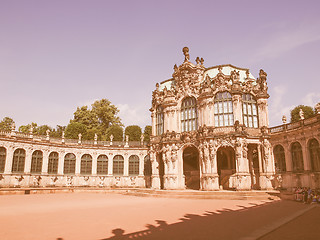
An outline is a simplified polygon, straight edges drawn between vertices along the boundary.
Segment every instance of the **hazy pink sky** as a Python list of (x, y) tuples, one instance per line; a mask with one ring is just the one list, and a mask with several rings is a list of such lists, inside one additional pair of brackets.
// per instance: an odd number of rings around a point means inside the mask
[(150, 122), (151, 95), (156, 83), (171, 78), (174, 64), (181, 64), (183, 60), (182, 48), (188, 45), (192, 61), (198, 56), (204, 58), (206, 67), (229, 63), (239, 67), (249, 68), (252, 74), (257, 78), (260, 67), (268, 72), (270, 126), (281, 124), (281, 115), (286, 114), (289, 120), (289, 110), (297, 105), (302, 104), (314, 106), (320, 99), (320, 78), (317, 71), (320, 67), (320, 1), (171, 1), (138, 1), (58, 0), (52, 1), (34, 0), (24, 1), (0, 0), (0, 79), (1, 83), (0, 106), (0, 118), (7, 116), (13, 118), (18, 126), (32, 122), (54, 126), (59, 125), (67, 125), (77, 106), (89, 105), (98, 99), (107, 98), (121, 110), (120, 115), (125, 125), (137, 124), (143, 127)]

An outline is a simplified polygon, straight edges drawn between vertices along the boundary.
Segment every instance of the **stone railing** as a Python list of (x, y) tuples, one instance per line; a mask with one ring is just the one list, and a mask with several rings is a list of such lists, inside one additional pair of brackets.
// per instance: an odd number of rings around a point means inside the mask
[(146, 147), (148, 143), (147, 142), (133, 141), (101, 141), (87, 140), (83, 140), (79, 141), (79, 139), (56, 138), (54, 138), (42, 135), (36, 135), (23, 133), (16, 131), (0, 131), (0, 137), (12, 138), (25, 140), (30, 141), (43, 142), (59, 144), (73, 145), (77, 145), (100, 146), (104, 146), (125, 147)]
[(269, 128), (270, 133), (276, 133), (288, 131), (295, 130), (301, 128), (305, 126), (311, 125), (316, 123), (320, 123), (320, 116), (318, 115), (307, 119), (301, 120), (297, 122), (286, 124), (281, 125)]

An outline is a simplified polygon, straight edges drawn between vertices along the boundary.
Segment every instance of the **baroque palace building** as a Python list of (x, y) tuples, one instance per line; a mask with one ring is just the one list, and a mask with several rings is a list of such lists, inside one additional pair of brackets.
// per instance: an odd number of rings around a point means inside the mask
[(157, 84), (152, 96), (151, 116), (152, 120), (152, 137), (148, 146), (143, 142), (129, 142), (97, 141), (86, 141), (66, 139), (53, 139), (48, 136), (37, 136), (16, 132), (14, 126), (10, 132), (0, 132), (0, 187), (150, 187), (154, 189), (178, 189), (219, 190), (224, 189), (239, 190), (285, 188), (290, 189), (298, 186), (320, 188), (320, 103), (316, 107), (318, 113), (314, 118), (302, 119), (296, 123), (284, 124), (280, 126), (268, 128), (268, 99), (267, 74), (261, 69), (256, 80), (248, 69), (236, 67), (230, 64), (205, 68), (203, 58), (196, 57), (196, 64), (190, 62), (189, 50), (186, 46), (183, 50), (185, 60), (180, 66), (175, 65), (172, 78)]

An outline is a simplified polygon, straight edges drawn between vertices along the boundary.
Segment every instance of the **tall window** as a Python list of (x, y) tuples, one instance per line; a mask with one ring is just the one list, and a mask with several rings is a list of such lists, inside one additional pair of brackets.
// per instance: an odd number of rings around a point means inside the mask
[(156, 135), (160, 135), (163, 134), (164, 126), (164, 119), (163, 108), (160, 106), (158, 106), (156, 112)]
[(113, 174), (116, 175), (123, 175), (124, 173), (124, 160), (123, 156), (120, 155), (116, 155), (113, 159)]
[(73, 153), (69, 153), (65, 155), (64, 162), (64, 174), (74, 174), (75, 172), (76, 157)]
[(23, 149), (17, 149), (14, 151), (13, 158), (12, 169), (12, 173), (22, 173), (24, 172), (25, 158), (25, 150)]
[(6, 156), (6, 149), (4, 147), (0, 147), (0, 173), (3, 173), (5, 168)]
[(58, 166), (59, 156), (57, 152), (52, 152), (49, 154), (48, 165), (48, 173), (51, 174), (57, 174), (58, 170)]
[(138, 175), (139, 173), (139, 157), (136, 155), (131, 155), (129, 158), (129, 175)]
[(32, 156), (31, 167), (31, 171), (29, 172), (34, 173), (41, 173), (42, 167), (43, 155), (42, 151), (37, 150), (33, 152)]
[(296, 172), (302, 172), (304, 170), (303, 161), (302, 148), (299, 142), (294, 142), (291, 147), (292, 163), (293, 167), (293, 171)]
[(145, 155), (144, 162), (144, 175), (147, 176), (151, 176), (152, 174), (152, 165), (150, 160), (150, 156), (148, 154), (146, 157)]
[(255, 100), (251, 94), (243, 94), (242, 101), (243, 99), (243, 120), (246, 127), (254, 128), (258, 128), (258, 120), (257, 105)]
[(189, 97), (185, 99), (184, 99), (181, 106), (181, 131), (184, 132), (190, 131), (197, 130), (197, 112), (196, 99), (193, 97)]
[(216, 94), (214, 101), (215, 101), (214, 106), (215, 122), (215, 127), (232, 126), (234, 123), (233, 112), (232, 97), (230, 93), (228, 92), (220, 92)]
[(320, 171), (320, 150), (318, 141), (315, 139), (311, 139), (309, 142), (308, 146), (309, 150), (309, 154), (311, 163), (311, 169), (314, 171)]
[(274, 151), (275, 167), (275, 169), (277, 173), (285, 172), (286, 171), (285, 154), (284, 149), (281, 145), (277, 145), (277, 147), (276, 145), (273, 151)]
[(108, 159), (106, 155), (99, 155), (97, 159), (97, 174), (103, 175), (107, 175), (108, 173)]
[(81, 166), (80, 173), (83, 174), (91, 174), (92, 172), (92, 156), (88, 154), (84, 154), (81, 158)]

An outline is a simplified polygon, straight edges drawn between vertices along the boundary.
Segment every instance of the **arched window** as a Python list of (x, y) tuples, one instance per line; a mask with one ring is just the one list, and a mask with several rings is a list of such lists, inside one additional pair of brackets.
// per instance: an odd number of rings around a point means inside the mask
[(34, 151), (32, 155), (31, 168), (30, 172), (33, 173), (41, 173), (42, 167), (43, 155), (42, 151), (37, 150), (35, 151)]
[(6, 149), (4, 147), (0, 147), (0, 173), (3, 173), (5, 169), (6, 155)]
[(105, 155), (99, 155), (97, 159), (97, 174), (103, 175), (107, 175), (108, 173), (108, 157)]
[(215, 97), (214, 101), (215, 101), (214, 106), (215, 122), (215, 127), (231, 126), (234, 124), (232, 98), (231, 94), (229, 92), (225, 91), (226, 92), (218, 92)]
[(75, 172), (76, 157), (73, 153), (69, 153), (65, 155), (64, 162), (64, 174), (74, 174)]
[(308, 146), (310, 158), (311, 165), (311, 169), (314, 171), (320, 171), (320, 150), (318, 141), (315, 139), (311, 139), (309, 142)]
[(276, 145), (274, 148), (273, 153), (274, 151), (275, 167), (276, 173), (286, 172), (285, 154), (284, 149), (281, 145)]
[(136, 155), (131, 155), (129, 158), (129, 175), (138, 175), (139, 173), (139, 157)]
[(80, 173), (83, 174), (91, 174), (92, 172), (92, 156), (88, 154), (84, 154), (81, 158), (81, 166)]
[(13, 158), (12, 169), (12, 173), (22, 173), (24, 172), (25, 160), (25, 150), (23, 149), (17, 149), (14, 151)]
[(164, 126), (164, 121), (163, 108), (160, 106), (158, 106), (156, 112), (156, 135), (160, 135), (163, 134)]
[(113, 174), (116, 175), (123, 175), (124, 173), (124, 160), (123, 156), (120, 155), (116, 155), (113, 159)]
[(49, 154), (48, 165), (48, 173), (51, 174), (57, 174), (58, 170), (58, 168), (59, 154), (56, 152), (52, 152)]
[(293, 167), (293, 171), (296, 172), (302, 172), (304, 169), (303, 161), (302, 148), (299, 142), (294, 142), (291, 147), (292, 163)]
[(243, 94), (242, 98), (243, 102), (243, 109), (242, 107), (243, 113), (243, 121), (246, 127), (254, 128), (258, 128), (258, 119), (257, 106), (256, 101), (251, 94)]
[(181, 131), (184, 132), (190, 131), (197, 130), (197, 112), (196, 99), (193, 97), (188, 97), (183, 100), (181, 107)]
[(146, 157), (145, 155), (144, 162), (144, 175), (147, 176), (151, 176), (152, 174), (152, 165), (150, 160), (150, 156), (148, 154)]

